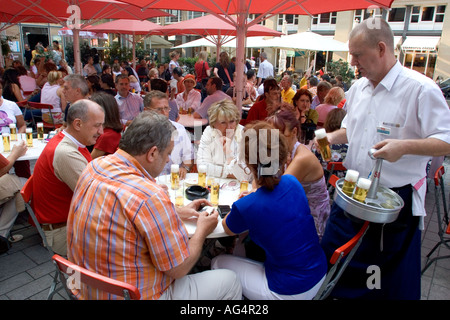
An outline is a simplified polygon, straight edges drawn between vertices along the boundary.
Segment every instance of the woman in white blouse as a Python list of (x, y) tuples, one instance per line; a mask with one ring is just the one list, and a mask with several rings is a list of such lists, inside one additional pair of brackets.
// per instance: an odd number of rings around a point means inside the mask
[(241, 181), (244, 180), (251, 180), (251, 173), (239, 156), (240, 142), (243, 135), (243, 126), (239, 125), (240, 115), (238, 110), (231, 100), (226, 99), (215, 103), (208, 110), (209, 121), (210, 125), (205, 129), (202, 135), (197, 155), (197, 166), (202, 165), (206, 165), (208, 176), (237, 179)]
[(183, 83), (185, 87), (184, 91), (176, 96), (176, 101), (178, 108), (180, 114), (186, 114), (189, 108), (192, 108), (192, 112), (198, 109), (201, 103), (201, 93), (193, 88), (196, 84), (194, 75), (189, 74), (184, 77)]

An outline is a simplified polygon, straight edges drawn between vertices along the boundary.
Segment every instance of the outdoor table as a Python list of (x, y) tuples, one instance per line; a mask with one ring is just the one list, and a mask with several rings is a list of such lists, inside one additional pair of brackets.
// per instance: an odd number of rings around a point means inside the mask
[[(28, 147), (26, 154), (18, 158), (16, 161), (35, 160), (37, 160), (41, 154), (47, 143), (46, 139), (48, 134), (44, 134), (44, 140), (33, 139), (33, 147)], [(14, 141), (10, 141), (10, 150), (12, 150), (15, 144), (22, 140), (26, 140), (25, 135), (26, 134), (18, 134), (18, 140)], [(3, 143), (0, 143), (0, 153), (6, 158), (9, 156), (10, 152), (4, 152), (3, 149)]]
[(196, 127), (202, 127), (207, 125), (208, 123), (208, 119), (199, 119), (195, 118), (191, 115), (185, 114), (179, 114), (179, 118), (178, 122), (187, 128), (191, 128), (192, 129)]
[[(229, 179), (217, 178), (213, 178), (220, 183), (219, 200), (219, 205), (228, 205), (231, 207), (233, 203), (237, 200), (240, 193), (240, 181), (233, 179)], [(191, 202), (185, 196), (184, 190), (190, 185), (197, 185), (198, 173), (188, 173), (183, 181), (184, 206)], [(169, 195), (172, 202), (175, 203), (175, 190), (171, 189), (170, 178), (170, 174), (168, 175), (162, 175), (156, 178), (157, 183), (168, 187)], [(217, 226), (213, 232), (206, 237), (209, 238), (215, 238), (228, 237), (229, 235), (225, 233), (222, 224), (222, 219), (219, 215)], [(196, 219), (192, 219), (191, 221), (184, 221), (185, 227), (190, 237), (195, 233), (196, 227)], [(249, 190), (253, 187), (249, 184)], [(210, 196), (206, 199), (210, 201)]]

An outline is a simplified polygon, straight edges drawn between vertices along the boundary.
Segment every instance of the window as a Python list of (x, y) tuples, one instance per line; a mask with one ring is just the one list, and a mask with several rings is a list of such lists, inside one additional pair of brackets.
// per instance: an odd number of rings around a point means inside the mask
[(356, 20), (359, 22), (360, 22), (367, 19), (372, 16), (381, 16), (381, 13), (379, 9), (369, 9), (365, 10), (355, 10), (355, 13), (354, 20)]
[(423, 7), (422, 10), (422, 14), (421, 21), (433, 21), (435, 7)]
[[(251, 21), (255, 19), (261, 15), (259, 14), (249, 14), (248, 17), (249, 20)], [(265, 25), (265, 21), (267, 20), (263, 20), (257, 24), (261, 25)]]
[(278, 25), (281, 26), (283, 25), (283, 21), (286, 20), (286, 24), (294, 25), (298, 25), (298, 19), (299, 19), (298, 15), (288, 14), (282, 15), (284, 14), (280, 14), (279, 16), (278, 14)]
[(317, 15), (313, 16), (312, 23), (313, 25), (322, 24), (336, 24), (337, 16), (337, 12), (334, 12), (330, 13), (324, 13)]
[(443, 22), (444, 20), (444, 15), (446, 7), (445, 5), (440, 5), (442, 6), (437, 6), (437, 8), (435, 18), (435, 22)]
[(207, 14), (204, 12), (189, 11), (187, 14), (187, 18), (188, 20), (198, 18)]
[(389, 11), (388, 20), (390, 22), (404, 22), (405, 18), (406, 8), (393, 8)]
[(181, 21), (181, 11), (179, 10), (167, 10), (165, 11), (175, 16), (171, 16), (165, 17), (165, 23), (167, 24), (171, 23), (175, 23)]
[(428, 22), (432, 22), (441, 23), (444, 21), (444, 17), (446, 6), (444, 5), (438, 5), (440, 6), (435, 6), (425, 7), (415, 6), (412, 8), (411, 19), (411, 23)]

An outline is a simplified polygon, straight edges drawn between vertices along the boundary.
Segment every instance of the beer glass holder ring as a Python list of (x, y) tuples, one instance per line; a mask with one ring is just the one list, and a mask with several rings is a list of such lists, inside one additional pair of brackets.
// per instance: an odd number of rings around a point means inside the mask
[(366, 198), (364, 203), (358, 201), (344, 193), (342, 189), (345, 179), (341, 178), (336, 183), (336, 191), (334, 194), (334, 200), (339, 207), (352, 216), (361, 220), (377, 223), (390, 223), (396, 220), (400, 211), (404, 205), (403, 199), (396, 193), (390, 189), (381, 185), (377, 185), (376, 196), (372, 198)]

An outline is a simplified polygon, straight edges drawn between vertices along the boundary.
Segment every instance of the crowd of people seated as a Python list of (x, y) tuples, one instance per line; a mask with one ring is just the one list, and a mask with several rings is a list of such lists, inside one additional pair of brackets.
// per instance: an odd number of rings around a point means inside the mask
[[(285, 73), (278, 82), (273, 76), (258, 79), (256, 70), (247, 64), (243, 76), (244, 104), (250, 108), (247, 117), (243, 118), (236, 105), (236, 65), (226, 52), (221, 53), (219, 62), (211, 68), (208, 64), (206, 52), (201, 52), (193, 74), (185, 73), (179, 63), (180, 53), (172, 51), (170, 63), (157, 66), (141, 59), (135, 71), (128, 62), (119, 64), (117, 60), (101, 67), (97, 55), (87, 57), (81, 74), (74, 74), (63, 58), (57, 63), (36, 57), (33, 64), (35, 72), (26, 70), (21, 64), (2, 73), (3, 99), (0, 111), (5, 111), (9, 120), (2, 124), (2, 130), (8, 130), (6, 123), (16, 123), (20, 133), (29, 125), (16, 103), (27, 99), (53, 105), (52, 116), (44, 108), (39, 115), (43, 121), (60, 125), (34, 166), (34, 184), (32, 205), (49, 244), (55, 253), (65, 256), (76, 263), (100, 273), (109, 268), (117, 269), (117, 279), (133, 282), (146, 299), (168, 299), (191, 298), (240, 299), (243, 295), (250, 299), (312, 299), (324, 280), (327, 265), (319, 243), (330, 211), (330, 201), (326, 187), (323, 164), (307, 139), (304, 124), (316, 126), (321, 119), (311, 105), (324, 86), (331, 93), (320, 98), (318, 109), (330, 106), (323, 124), (327, 130), (335, 130), (338, 121), (331, 111), (345, 111), (338, 107), (338, 96), (343, 99), (342, 89), (320, 84), (317, 89), (297, 88), (291, 75)], [(157, 176), (169, 174), (172, 163), (179, 165), (181, 179), (201, 165), (206, 167), (207, 176), (250, 181), (252, 192), (241, 194), (232, 211), (223, 221), (224, 228), (232, 240), (230, 252), (242, 252), (237, 235), (247, 230), (249, 241), (264, 251), (265, 261), (254, 261), (247, 256), (219, 255), (211, 261), (210, 271), (188, 274), (199, 258), (204, 240), (217, 224), (217, 211), (208, 217), (196, 211), (203, 205), (212, 205), (206, 200), (197, 200), (185, 207), (174, 207), (164, 190), (156, 182)], [(0, 201), (4, 207), (0, 227), (0, 238), (10, 242), (19, 241), (22, 236), (9, 234), (18, 212), (24, 210), (18, 193), (29, 176), (11, 175), (6, 172), (27, 149), (19, 144), (8, 159), (3, 159), (0, 179), (14, 182)], [(252, 130), (275, 130), (281, 134), (266, 146), (268, 154), (275, 147), (280, 148), (281, 156), (269, 168), (257, 154), (255, 163), (251, 161), (250, 146), (244, 135)], [(138, 263), (142, 268), (127, 268), (128, 262), (137, 258), (125, 255), (121, 258), (124, 264), (105, 259), (105, 248), (123, 247), (126, 252), (133, 246), (139, 246)], [(197, 146), (193, 143), (191, 133), (177, 121), (184, 114), (208, 120)], [(190, 239), (180, 225), (182, 221), (193, 216), (198, 218), (197, 232)], [(110, 200), (112, 214), (100, 225), (106, 195)], [(272, 210), (276, 201), (288, 201), (289, 210)], [(100, 244), (89, 239), (105, 232), (111, 235)], [(94, 293), (81, 290), (79, 298), (92, 298)], [(279, 233), (266, 236), (274, 225), (280, 225)], [(162, 226), (167, 234), (156, 236), (154, 232)], [(101, 261), (99, 266), (87, 266), (91, 259)], [(314, 84), (316, 77), (311, 77), (307, 84)], [(258, 95), (258, 81), (262, 87), (262, 94)], [(87, 251), (83, 248), (97, 244)], [(168, 241), (163, 248), (160, 241)], [(147, 279), (144, 286), (139, 279)]]

